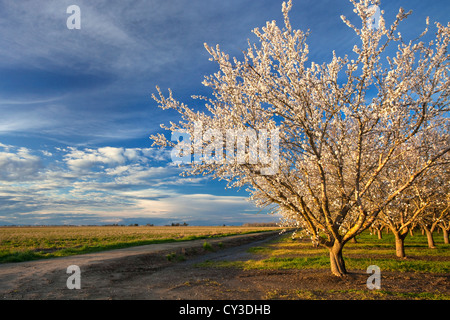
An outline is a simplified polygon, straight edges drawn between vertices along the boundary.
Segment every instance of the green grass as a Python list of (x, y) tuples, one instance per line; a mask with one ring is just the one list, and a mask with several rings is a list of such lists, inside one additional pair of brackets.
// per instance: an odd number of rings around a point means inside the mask
[(308, 289), (281, 291), (276, 289), (267, 292), (265, 298), (266, 299), (297, 299), (320, 300), (326, 300), (332, 297), (340, 296), (343, 299), (347, 298), (361, 300), (375, 300), (386, 299), (393, 300), (391, 299), (404, 300), (406, 299), (411, 300), (450, 300), (450, 296), (446, 294), (437, 292), (399, 292), (383, 290), (371, 290), (373, 291), (365, 290), (350, 289), (336, 290), (306, 290)]
[(186, 257), (184, 255), (175, 253), (174, 252), (166, 255), (167, 260), (169, 261), (173, 261), (178, 262), (185, 261), (186, 259)]
[(382, 259), (350, 258), (346, 258), (346, 265), (348, 269), (358, 270), (362, 270), (366, 269), (368, 265), (377, 265), (382, 270), (387, 271), (410, 272), (419, 272), (442, 273), (450, 273), (450, 261), (434, 261), (412, 260), (401, 260), (396, 258), (388, 259)]
[[(273, 257), (261, 260), (255, 259), (244, 261), (206, 261), (198, 266), (213, 267), (228, 268), (232, 267), (246, 270), (257, 269), (264, 269), (268, 270), (279, 269), (330, 269), (329, 257), (325, 256), (311, 257), (283, 258)], [(354, 258), (346, 258), (345, 262), (348, 270), (365, 270), (370, 265), (376, 265), (384, 271), (415, 272), (450, 273), (450, 262), (422, 261), (410, 261), (391, 259), (376, 259)]]

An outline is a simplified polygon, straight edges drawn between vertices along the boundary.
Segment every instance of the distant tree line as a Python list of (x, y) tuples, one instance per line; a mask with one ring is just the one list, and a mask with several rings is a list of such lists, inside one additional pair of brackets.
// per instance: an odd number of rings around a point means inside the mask
[(181, 223), (183, 224), (177, 223), (172, 223), (171, 226), (187, 226), (189, 225), (185, 222)]

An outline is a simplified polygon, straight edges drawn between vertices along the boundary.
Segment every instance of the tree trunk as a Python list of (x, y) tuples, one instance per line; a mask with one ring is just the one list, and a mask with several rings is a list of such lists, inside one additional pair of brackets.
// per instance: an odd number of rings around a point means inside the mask
[(433, 249), (436, 248), (433, 237), (432, 231), (431, 231), (426, 227), (424, 227), (425, 232), (427, 237), (428, 245), (428, 247)]
[(449, 234), (447, 229), (442, 227), (444, 242), (445, 244), (449, 244)]
[(351, 239), (352, 243), (358, 243), (356, 237), (354, 237)]
[(345, 262), (344, 262), (342, 254), (343, 244), (336, 241), (332, 247), (329, 247), (330, 256), (331, 272), (335, 275), (341, 277), (347, 274), (347, 272), (345, 266)]
[(377, 229), (378, 237), (378, 239), (382, 239), (382, 230), (381, 229)]
[(403, 233), (405, 234), (401, 234), (398, 232), (394, 232), (395, 238), (396, 256), (400, 258), (406, 258), (404, 247), (404, 239), (406, 238), (407, 232)]

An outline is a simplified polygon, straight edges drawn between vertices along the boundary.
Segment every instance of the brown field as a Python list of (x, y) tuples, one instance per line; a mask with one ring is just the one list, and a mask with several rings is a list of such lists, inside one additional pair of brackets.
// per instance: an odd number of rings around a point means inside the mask
[(215, 226), (44, 226), (42, 227), (0, 227), (0, 262), (16, 262), (72, 255), (133, 246), (167, 242), (180, 241), (207, 238), (237, 234), (241, 234), (265, 231), (277, 229), (272, 227)]

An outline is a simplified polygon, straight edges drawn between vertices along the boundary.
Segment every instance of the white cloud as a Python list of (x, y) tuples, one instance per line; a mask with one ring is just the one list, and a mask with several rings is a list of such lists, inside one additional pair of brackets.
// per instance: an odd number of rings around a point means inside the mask
[(4, 150), (0, 152), (0, 181), (16, 181), (33, 180), (37, 178), (39, 171), (42, 167), (41, 159), (37, 156), (33, 155), (29, 149), (25, 148), (16, 148), (2, 144), (0, 146)]
[[(150, 169), (142, 165), (143, 165), (152, 161), (161, 161), (168, 160), (166, 152), (152, 148), (133, 148), (111, 147), (102, 147), (97, 149), (87, 148), (81, 150), (74, 147), (69, 147), (63, 151), (67, 152), (64, 156), (64, 160), (70, 169), (76, 171), (81, 171), (93, 168), (95, 166), (107, 165), (111, 167), (106, 169), (106, 173), (112, 175), (116, 175), (125, 171), (134, 172), (144, 169)], [(135, 165), (124, 166), (126, 163), (130, 163)]]
[(69, 151), (64, 157), (64, 159), (70, 169), (77, 171), (89, 169), (97, 165), (101, 165), (105, 164), (110, 165), (120, 165), (125, 163), (128, 157), (124, 155), (126, 149), (122, 148), (106, 147), (95, 149), (89, 149), (79, 150), (73, 147), (69, 147), (68, 150)]
[(117, 176), (117, 175), (121, 175), (130, 170), (130, 166), (126, 165), (122, 165), (124, 166), (118, 166), (113, 168), (109, 168), (105, 169), (105, 173), (108, 175)]

